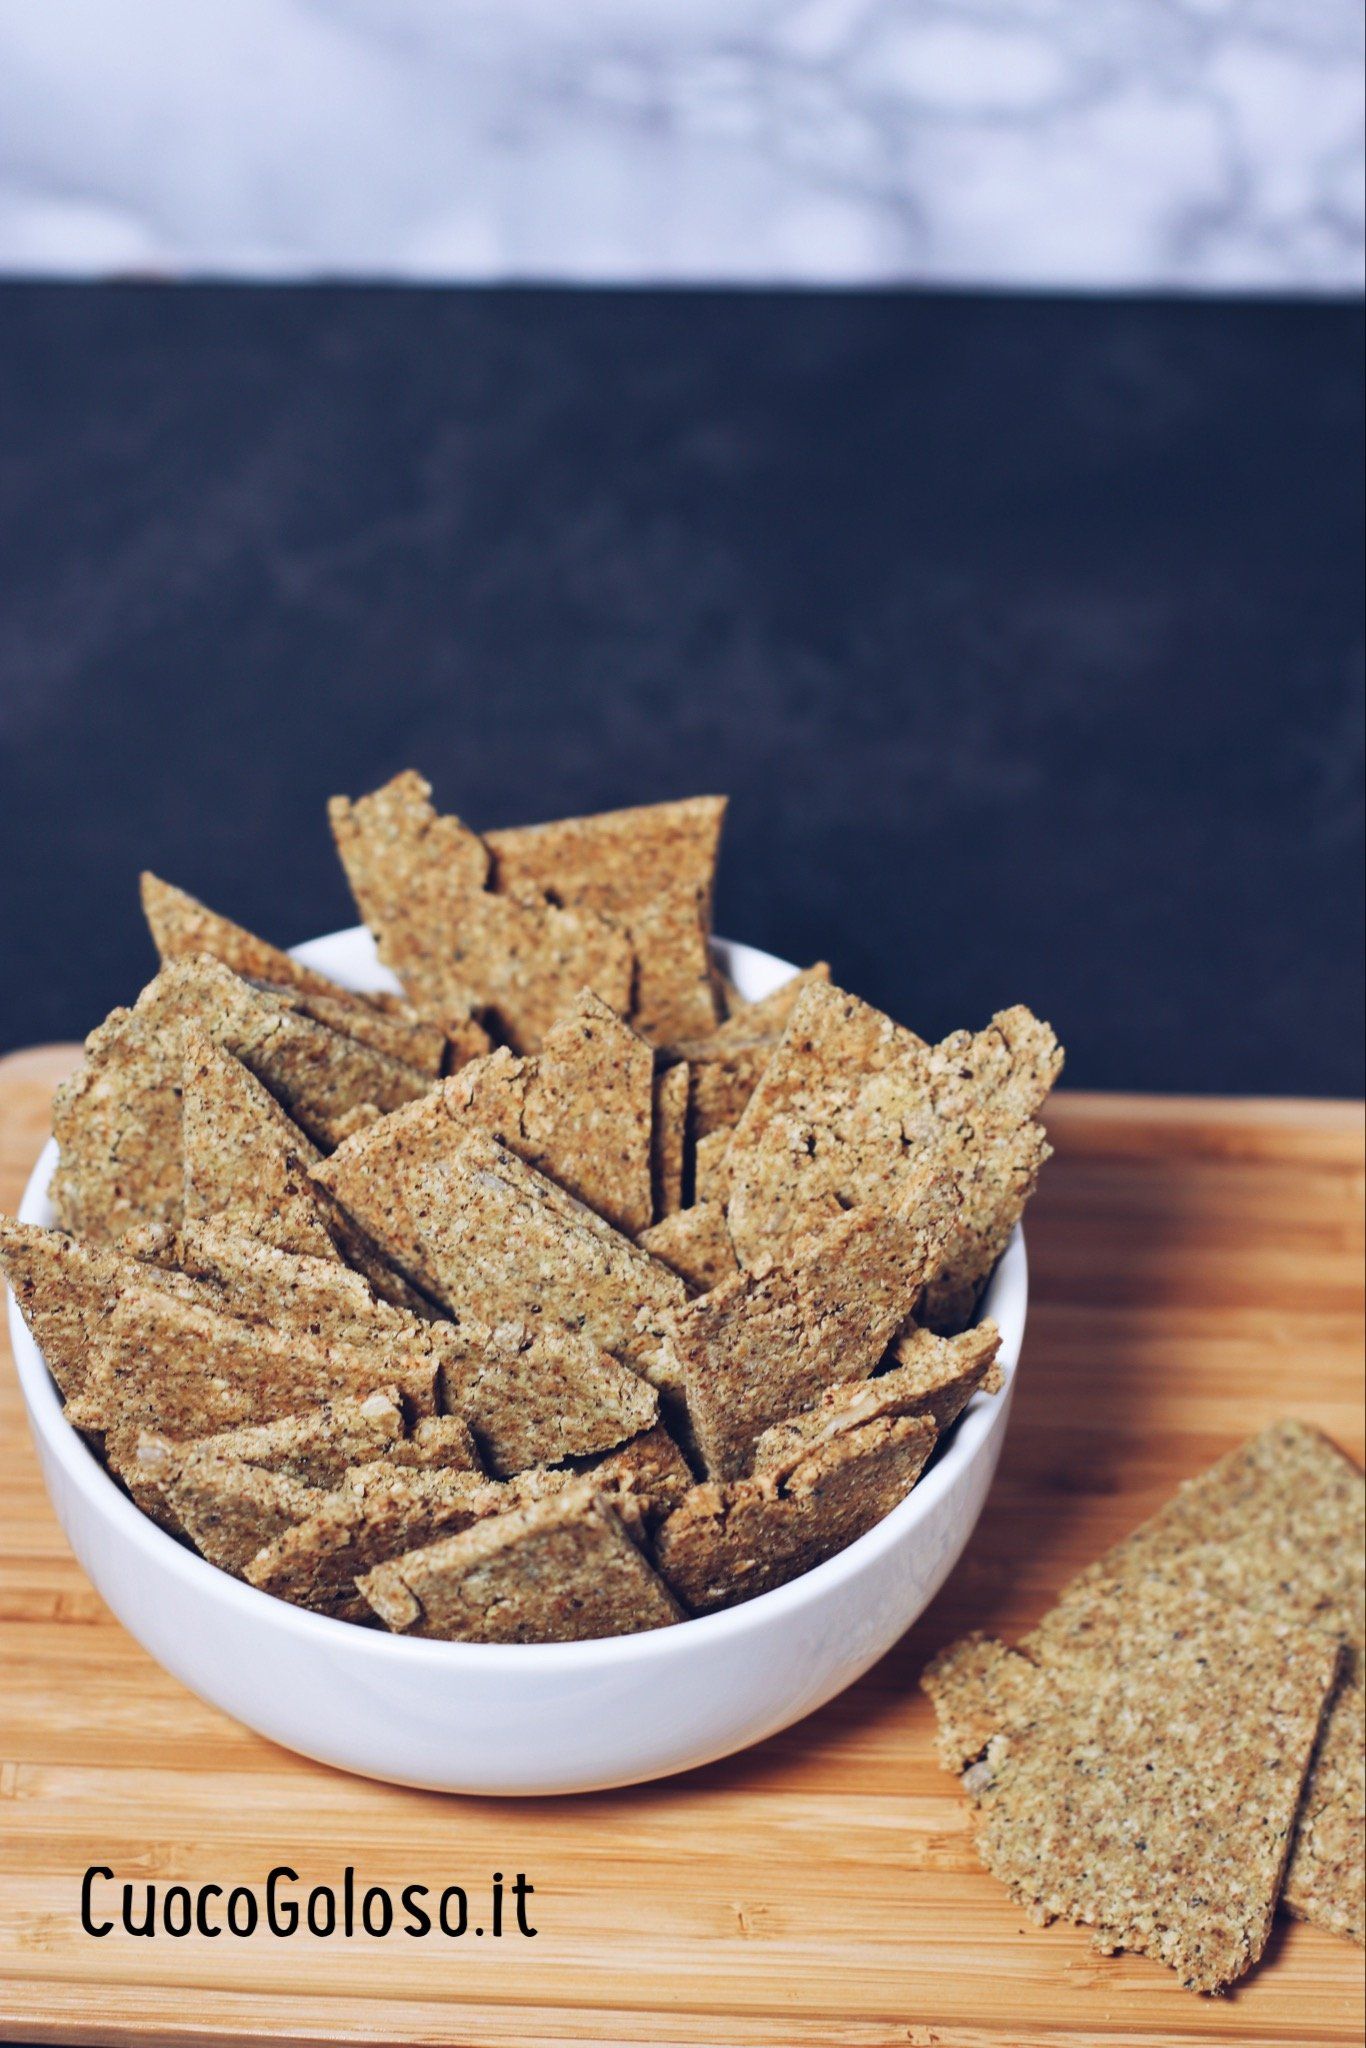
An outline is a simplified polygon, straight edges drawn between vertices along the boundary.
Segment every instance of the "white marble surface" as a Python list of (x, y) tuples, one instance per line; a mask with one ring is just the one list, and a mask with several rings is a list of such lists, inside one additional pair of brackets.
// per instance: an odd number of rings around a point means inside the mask
[(1005, 287), (1360, 290), (1363, 271), (1362, 0), (0, 0), (0, 271), (82, 275), (128, 272), (275, 277), (339, 275), (406, 279), (967, 284)]

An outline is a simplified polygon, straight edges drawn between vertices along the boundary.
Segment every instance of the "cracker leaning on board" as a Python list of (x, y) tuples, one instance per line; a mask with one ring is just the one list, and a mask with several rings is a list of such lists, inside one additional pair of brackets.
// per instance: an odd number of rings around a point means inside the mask
[[(56, 1231), (0, 1221), (0, 1259), (76, 1425), (143, 1511), (210, 1561), (271, 1594), (344, 1621), (463, 1641), (540, 1642), (652, 1630), (753, 1597), (801, 1574), (861, 1535), (906, 1495), (970, 1398), (998, 1390), (996, 1328), (974, 1320), (982, 1291), (1049, 1153), (1037, 1117), (1063, 1061), (1054, 1034), (1022, 1007), (933, 1047), (810, 969), (761, 1002), (744, 1003), (714, 969), (709, 916), (724, 801), (699, 799), (480, 835), (433, 808), (426, 783), (410, 772), (360, 800), (333, 799), (332, 830), (356, 901), (404, 995), (353, 994), (149, 874), (142, 900), (163, 966), (135, 1003), (100, 1025), (54, 1108)], [(1085, 1578), (1019, 1653), (971, 1639), (926, 1676), (945, 1720), (944, 1753), (981, 1804), (983, 1857), (1033, 1909), (1092, 1921), (1109, 1945), (1147, 1947), (1204, 1989), (1227, 1981), (1260, 1951), (1300, 1813), (1286, 1902), (1310, 1919), (1360, 1933), (1346, 1899), (1359, 1858), (1360, 1795), (1348, 1754), (1360, 1713), (1360, 1620), (1275, 1598), (1251, 1567), (1212, 1593), (1208, 1560), (1257, 1554), (1233, 1505), (1194, 1565), (1169, 1544), (1161, 1568), (1102, 1560), (1103, 1600)], [(1200, 1835), (1204, 1894), (1241, 1858), (1237, 1903), (1169, 1897), (1137, 1867), (1093, 1855), (1120, 1785), (1125, 1815), (1145, 1814), (1167, 1877), (1183, 1814)], [(1164, 1715), (1198, 1626), (1190, 1674), (1219, 1671), (1240, 1712), (1212, 1713), (1225, 1797), (1200, 1806)], [(1353, 1539), (1341, 1515), (1318, 1528), (1325, 1556), (1342, 1559)], [(1091, 1800), (1059, 1792), (1081, 1755)]]

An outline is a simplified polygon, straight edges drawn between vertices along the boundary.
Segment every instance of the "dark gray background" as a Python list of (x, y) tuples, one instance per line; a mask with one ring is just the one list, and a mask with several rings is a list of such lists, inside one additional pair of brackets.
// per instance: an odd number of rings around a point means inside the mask
[(134, 886), (144, 863), (284, 943), (352, 919), (322, 807), (411, 763), (476, 827), (718, 788), (733, 795), (717, 925), (801, 961), (826, 954), (840, 979), (930, 1035), (1027, 999), (1064, 1034), (1073, 1083), (1133, 1088), (1354, 1093), (1361, 1089), (1361, 311), (1353, 306), (1038, 301), (922, 296), (17, 286), (0, 288), (0, 1044), (80, 1034), (151, 972)]

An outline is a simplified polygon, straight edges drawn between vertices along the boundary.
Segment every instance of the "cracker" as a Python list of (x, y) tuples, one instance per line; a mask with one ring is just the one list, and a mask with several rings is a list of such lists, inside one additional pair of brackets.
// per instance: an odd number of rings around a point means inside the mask
[(156, 1284), (185, 1299), (213, 1305), (214, 1291), (179, 1273), (156, 1274), (131, 1255), (83, 1243), (63, 1233), (0, 1216), (0, 1264), (25, 1321), (65, 1400), (72, 1400), (82, 1392), (104, 1324), (122, 1293)]
[(655, 1540), (659, 1572), (688, 1607), (701, 1613), (736, 1604), (789, 1581), (842, 1550), (882, 1519), (912, 1488), (932, 1450), (936, 1433), (933, 1423), (924, 1417), (880, 1418), (825, 1443), (787, 1470), (721, 1483), (710, 1481), (695, 1488), (663, 1523)]
[(630, 1363), (645, 1359), (657, 1342), (661, 1313), (684, 1300), (683, 1282), (584, 1205), (479, 1129), (456, 1134), (453, 1146), (443, 1127), (437, 1144), (424, 1124), (410, 1115), (394, 1120), (382, 1146), (372, 1133), (319, 1167), (318, 1176), (359, 1223), (413, 1280), (456, 1314), (490, 1326), (544, 1317), (580, 1330), (598, 1346)]
[(729, 1156), (732, 1133), (729, 1129), (721, 1129), (709, 1134), (697, 1142), (694, 1155), (694, 1200), (697, 1205), (713, 1202), (725, 1207), (729, 1200), (731, 1182)]
[(1094, 1928), (1098, 1948), (1146, 1953), (1172, 1967), (1191, 1989), (1217, 1992), (1246, 1971), (1263, 1951), (1280, 1888), (1301, 1790), (1340, 1653), (1333, 1642), (1292, 1628), (1280, 1616), (1255, 1614), (1194, 1591), (1173, 1602), (1119, 1612), (1109, 1660), (1088, 1669), (1084, 1682), (1034, 1667), (1026, 1658), (980, 1641), (927, 1672), (950, 1755), (986, 1739), (964, 1782), (978, 1804), (977, 1853), (1032, 1916), (1042, 1921), (1062, 1916)]
[(592, 1478), (585, 1478), (527, 1507), (481, 1521), (461, 1533), (375, 1568), (360, 1581), (360, 1592), (391, 1630), (442, 1639), (503, 1642), (584, 1640), (666, 1626), (682, 1618), (680, 1609), (608, 1504), (597, 1495)]
[(198, 954), (210, 954), (242, 978), (268, 984), (276, 994), (292, 996), (297, 1005), (316, 1020), (434, 1075), (440, 1073), (446, 1049), (444, 1033), (393, 998), (353, 992), (203, 905), (195, 898), (146, 871), (140, 878), (142, 907), (162, 962)]
[(221, 1458), (184, 1465), (161, 1483), (181, 1526), (202, 1556), (220, 1568), (240, 1578), (257, 1553), (314, 1511), (325, 1495), (285, 1474), (228, 1459)]
[(840, 1147), (840, 1119), (845, 1116), (860, 1083), (923, 1043), (914, 1034), (833, 984), (816, 982), (806, 985), (791, 1011), (782, 1036), (731, 1137), (727, 1160), (731, 1183), (729, 1210), (732, 1233), (743, 1261), (751, 1263), (827, 1219), (837, 1205), (831, 1185)]
[(719, 1016), (709, 948), (714, 874), (726, 799), (702, 797), (487, 833), (498, 890), (534, 887), (562, 903), (603, 914), (619, 922), (629, 934), (638, 964), (631, 1022), (656, 1045), (712, 1031)]
[(1306, 1791), (1306, 1819), (1287, 1874), (1285, 1901), (1291, 1912), (1362, 1940), (1363, 1848), (1366, 1812), (1356, 1741), (1361, 1715), (1360, 1685), (1353, 1682), (1366, 1632), (1363, 1617), (1363, 1560), (1366, 1496), (1361, 1474), (1322, 1433), (1294, 1419), (1272, 1424), (1183, 1487), (1165, 1507), (1074, 1579), (1021, 1648), (1051, 1670), (1087, 1671), (1110, 1658), (1114, 1611), (1123, 1602), (1153, 1603), (1196, 1590), (1221, 1597), (1242, 1611), (1279, 1617), (1299, 1627), (1317, 1630), (1351, 1652), (1349, 1674), (1329, 1710), (1321, 1753)]
[(830, 1386), (813, 1407), (771, 1426), (758, 1438), (753, 1461), (754, 1472), (784, 1468), (811, 1449), (875, 1418), (916, 1414), (928, 1416), (942, 1436), (978, 1389), (995, 1393), (1003, 1382), (994, 1362), (1000, 1345), (1000, 1332), (990, 1320), (955, 1338), (942, 1338), (921, 1330), (899, 1340), (895, 1352), (904, 1362), (874, 1378)]
[[(534, 1464), (612, 1447), (655, 1420), (657, 1396), (635, 1373), (605, 1355), (589, 1337), (548, 1317), (504, 1318), (496, 1327), (467, 1313), (459, 1322), (423, 1321), (377, 1299), (360, 1276), (332, 1263), (283, 1254), (210, 1223), (164, 1233), (146, 1247), (217, 1290), (214, 1302), (222, 1311), (284, 1336), (366, 1349), (380, 1365), (394, 1351), (434, 1374), (444, 1402), (467, 1421), (495, 1472), (517, 1471)], [(377, 1369), (376, 1384), (390, 1376)]]
[(116, 1009), (86, 1042), (84, 1065), (56, 1092), (52, 1126), (61, 1154), (50, 1192), (62, 1224), (92, 1241), (107, 1242), (142, 1222), (176, 1222), (182, 1211), (181, 1098), (184, 1026), (193, 1026), (245, 1063), (312, 1139), (330, 1145), (355, 1113), (375, 1115), (427, 1092), (427, 1077), (295, 1012), (207, 956), (173, 960), (140, 995), (134, 1009)]
[[(630, 1236), (647, 1226), (651, 1216), (651, 1148), (653, 1057), (643, 1040), (589, 989), (584, 989), (546, 1034), (539, 1055), (518, 1062), (500, 1055), (465, 1069), (445, 1090), (444, 1102), (453, 1119), (470, 1116), (522, 1158)], [(488, 1070), (491, 1085), (486, 1089), (480, 1077)]]
[(640, 1235), (638, 1241), (642, 1248), (682, 1277), (690, 1287), (704, 1294), (739, 1273), (739, 1266), (726, 1227), (724, 1206), (716, 1202), (702, 1202), (671, 1214)]
[(588, 1335), (545, 1316), (525, 1321), (506, 1320), (495, 1327), (466, 1320), (449, 1336), (441, 1374), (448, 1406), (467, 1419), (489, 1471), (502, 1475), (612, 1448), (654, 1424), (660, 1408), (657, 1391), (635, 1372), (602, 1351)]
[(658, 1222), (682, 1209), (683, 1203), (689, 1087), (689, 1069), (685, 1061), (655, 1074), (652, 1085), (653, 1111), (651, 1150), (652, 1220)]
[(575, 1462), (575, 1470), (591, 1473), (600, 1492), (629, 1491), (645, 1503), (647, 1526), (678, 1507), (695, 1482), (694, 1475), (677, 1443), (661, 1422), (609, 1452)]
[(433, 1358), (400, 1341), (328, 1342), (241, 1321), (212, 1308), (148, 1287), (123, 1291), (103, 1324), (82, 1391), (85, 1411), (101, 1427), (136, 1422), (175, 1438), (206, 1436), (248, 1422), (265, 1422), (348, 1393), (363, 1397), (378, 1386), (395, 1386), (418, 1413), (435, 1408), (438, 1366)]
[(694, 1142), (735, 1127), (779, 1042), (791, 1011), (802, 992), (811, 982), (828, 982), (829, 970), (824, 962), (801, 972), (768, 997), (742, 1007), (706, 1037), (687, 1041), (671, 1050), (690, 1068), (689, 1134)]
[(184, 1215), (190, 1219), (216, 1218), (285, 1251), (332, 1259), (338, 1256), (307, 1169), (322, 1156), (244, 1065), (197, 1031), (186, 1030), (182, 1108)]
[(490, 854), (484, 842), (456, 818), (436, 815), (427, 782), (409, 771), (355, 804), (338, 796), (328, 806), (334, 837), (358, 906), (375, 936), (380, 958), (399, 976), (412, 1002), (431, 1017), (467, 1016), (472, 1008), (487, 1010), (501, 1033), (518, 1052), (532, 1051), (581, 987), (591, 986), (613, 1009), (625, 1013), (630, 1003), (635, 958), (624, 931), (589, 908), (567, 908), (536, 890), (496, 895), (487, 886)]
[(680, 1364), (689, 1412), (710, 1476), (734, 1479), (749, 1470), (757, 1438), (766, 1427), (812, 1404), (831, 1384), (872, 1373), (891, 1338), (911, 1314), (944, 1243), (954, 1213), (952, 1188), (927, 1175), (907, 1189), (901, 1209), (893, 1214), (870, 1206), (847, 1213), (798, 1248), (789, 1264), (761, 1274), (739, 1274), (668, 1319), (665, 1348)]
[[(177, 1462), (194, 1466), (226, 1460), (282, 1474), (305, 1486), (327, 1490), (340, 1486), (348, 1469), (376, 1458), (393, 1459), (407, 1444), (406, 1424), (398, 1388), (388, 1386), (363, 1397), (343, 1396), (263, 1424), (249, 1425), (172, 1446)], [(416, 1428), (454, 1422), (463, 1433), (473, 1460), (473, 1443), (456, 1417), (425, 1417)], [(161, 1460), (144, 1431), (143, 1462), (151, 1469)]]
[(465, 1528), (484, 1515), (497, 1511), (500, 1489), (491, 1481), (464, 1471), (408, 1469), (377, 1465), (360, 1467), (341, 1489), (314, 1502), (309, 1516), (280, 1531), (268, 1547), (260, 1545), (246, 1567), (246, 1576), (257, 1588), (294, 1604), (350, 1621), (369, 1619), (370, 1609), (355, 1587), (358, 1577), (380, 1563)]
[(820, 960), (808, 968), (799, 971), (766, 996), (752, 1001), (732, 995), (726, 1018), (703, 1038), (685, 1041), (673, 1049), (687, 1059), (707, 1060), (762, 1043), (774, 1049), (781, 1038), (796, 1002), (811, 983), (830, 983), (829, 963)]
[(933, 1329), (951, 1333), (969, 1323), (983, 1284), (1020, 1216), (1050, 1149), (1034, 1117), (1061, 1067), (1062, 1053), (1051, 1031), (1023, 1008), (1000, 1013), (981, 1034), (959, 1033), (931, 1048), (834, 988), (810, 985), (793, 1009), (786, 1032), (731, 1140), (728, 1222), (743, 1263), (771, 1254), (840, 1210), (867, 1201), (889, 1206), (905, 1176), (932, 1157), (954, 1177), (962, 1197), (954, 1238), (927, 1293), (921, 1320)]

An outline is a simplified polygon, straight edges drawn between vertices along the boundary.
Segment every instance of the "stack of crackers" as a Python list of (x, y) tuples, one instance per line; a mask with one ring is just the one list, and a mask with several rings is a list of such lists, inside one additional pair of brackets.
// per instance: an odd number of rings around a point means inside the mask
[(976, 1803), (978, 1854), (1035, 1919), (1065, 1917), (1094, 1928), (1099, 1949), (1141, 1951), (1170, 1965), (1193, 1990), (1221, 1991), (1261, 1957), (1278, 1900), (1295, 1916), (1363, 1941), (1363, 1640), (1363, 1476), (1318, 1431), (1292, 1420), (1272, 1426), (1188, 1484), (1151, 1520), (1078, 1576), (1017, 1649), (974, 1634), (944, 1650), (922, 1677), (938, 1713), (940, 1754)]
[(350, 992), (150, 875), (142, 898), (163, 966), (135, 1003), (101, 1024), (55, 1106), (57, 1231), (0, 1221), (0, 1259), (76, 1425), (144, 1512), (219, 1567), (278, 1597), (344, 1620), (432, 1637), (520, 1643), (650, 1630), (747, 1599), (804, 1572), (859, 1536), (903, 1498), (970, 1397), (998, 1388), (996, 1328), (975, 1321), (980, 1294), (1048, 1155), (1037, 1114), (1062, 1062), (1054, 1034), (1022, 1008), (932, 1046), (810, 969), (761, 1002), (744, 1003), (717, 972), (709, 936), (723, 801), (705, 798), (480, 835), (432, 806), (428, 785), (410, 772), (361, 800), (334, 799), (330, 823), (353, 894), (402, 996)]

